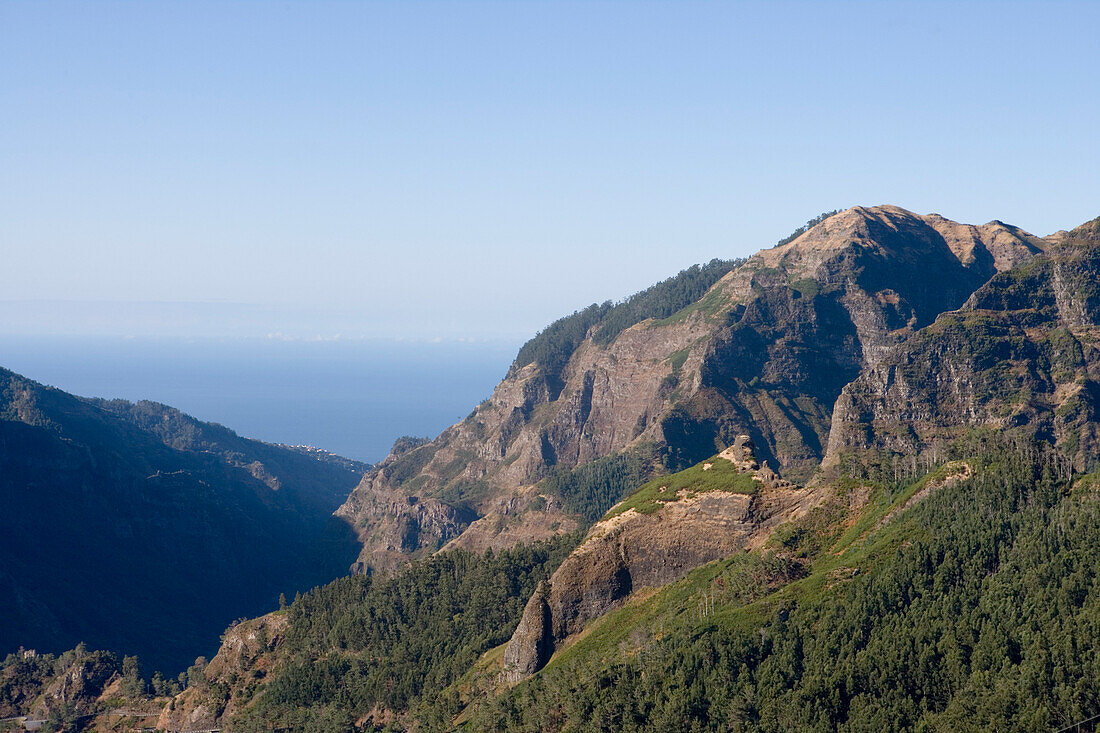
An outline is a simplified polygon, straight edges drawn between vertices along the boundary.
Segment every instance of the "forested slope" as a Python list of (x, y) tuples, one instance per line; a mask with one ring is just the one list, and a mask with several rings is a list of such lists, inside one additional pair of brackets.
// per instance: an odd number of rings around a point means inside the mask
[(633, 595), (593, 621), (533, 677), (509, 688), (501, 643), (514, 628), (525, 600), (568, 552), (570, 542), (483, 556), (447, 551), (386, 581), (346, 578), (296, 600), (284, 613), (286, 625), (252, 664), (227, 675), (224, 668), (176, 700), (176, 710), (192, 710), (197, 699), (216, 711), (230, 703), (234, 714), (219, 721), (231, 730), (261, 730), (276, 724), (317, 731), (371, 729), (436, 731), (707, 730), (1051, 730), (1096, 713), (1099, 707), (1100, 586), (1093, 571), (1100, 561), (1100, 477), (1075, 474), (1069, 461), (1045, 444), (974, 431), (946, 447), (940, 462), (888, 483), (852, 474), (826, 488), (815, 508), (773, 529), (767, 542), (702, 566), (662, 588)]
[[(1100, 483), (1093, 476), (1069, 477), (1067, 462), (1042, 445), (1010, 445), (990, 438), (965, 442), (955, 450), (974, 474), (944, 486), (892, 518), (889, 507), (903, 506), (929, 479), (895, 487), (877, 486), (863, 513), (850, 515), (837, 503), (832, 526), (820, 515), (796, 528), (754, 560), (737, 557), (705, 568), (656, 596), (610, 616), (545, 670), (478, 712), (469, 730), (849, 730), (1052, 730), (1095, 714), (1100, 702), (1100, 589), (1094, 571), (1100, 562)], [(791, 562), (802, 565), (805, 576), (784, 586)], [(817, 552), (801, 550), (813, 535), (830, 539)]]
[(58, 653), (81, 642), (127, 655), (140, 655), (150, 667), (175, 675), (201, 654), (214, 652), (218, 633), (234, 618), (257, 614), (271, 607), (281, 592), (293, 593), (341, 575), (356, 552), (347, 527), (330, 516), (367, 467), (317, 451), (305, 451), (243, 439), (224, 427), (201, 422), (160, 404), (82, 399), (0, 369), (0, 514), (5, 523), (0, 539), (0, 652), (12, 652), (20, 646)]

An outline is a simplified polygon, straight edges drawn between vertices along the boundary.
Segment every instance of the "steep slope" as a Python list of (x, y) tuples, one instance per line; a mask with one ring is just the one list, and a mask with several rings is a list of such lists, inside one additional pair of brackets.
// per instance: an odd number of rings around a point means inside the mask
[(894, 455), (934, 454), (936, 446), (974, 426), (1021, 431), (1059, 446), (1081, 471), (1096, 465), (1100, 449), (1100, 292), (1100, 219), (1055, 236), (1045, 254), (991, 279), (957, 311), (945, 314), (879, 363), (870, 365), (842, 394), (835, 411), (827, 461), (833, 466), (845, 456), (856, 456), (865, 463), (890, 461)]
[(221, 646), (209, 663), (197, 670), (188, 687), (163, 707), (156, 723), (156, 729), (167, 731), (206, 730), (218, 728), (222, 721), (230, 718), (252, 699), (259, 686), (265, 683), (277, 661), (276, 651), (281, 643), (287, 627), (287, 612), (279, 611), (236, 624), (223, 633)]
[[(1059, 730), (1097, 714), (1100, 663), (1096, 631), (1100, 622), (1100, 587), (1093, 569), (1100, 558), (1100, 499), (1095, 476), (1069, 478), (1059, 457), (1047, 446), (986, 440), (960, 446), (971, 457), (898, 487), (837, 486), (824, 508), (789, 526), (781, 541), (761, 552), (744, 553), (704, 566), (658, 592), (641, 596), (589, 625), (574, 644), (559, 652), (544, 670), (492, 700), (470, 697), (462, 730), (541, 731), (593, 730), (876, 731), (929, 730), (972, 731)], [(807, 552), (797, 537), (816, 537), (819, 550)], [(790, 562), (801, 564), (802, 572), (791, 578)]]
[[(945, 462), (924, 475), (891, 486), (846, 479), (805, 489), (775, 484), (770, 498), (789, 499), (786, 508), (743, 511), (743, 504), (767, 499), (774, 474), (753, 466), (742, 442), (701, 465), (643, 488), (611, 513), (536, 591), (520, 619), (521, 598), (556, 561), (527, 549), (483, 556), (445, 551), (386, 580), (353, 575), (312, 592), (283, 612), (232, 628), (206, 674), (165, 709), (161, 726), (176, 731), (208, 726), (251, 732), (287, 726), (310, 730), (733, 730), (1053, 730), (1096, 713), (1100, 587), (1092, 570), (1100, 552), (1100, 478), (1074, 475), (1067, 461), (1049, 446), (978, 432), (944, 447)], [(518, 669), (514, 647), (534, 628), (548, 629), (543, 668), (534, 674)], [(504, 628), (519, 625), (507, 647), (495, 647)], [(258, 628), (275, 620), (280, 626), (261, 636)]]
[(0, 369), (0, 514), (5, 522), (0, 547), (0, 650), (9, 651), (20, 645), (49, 650), (67, 649), (79, 642), (141, 656), (152, 667), (176, 672), (207, 650), (230, 619), (269, 609), (281, 591), (291, 593), (340, 575), (356, 552), (344, 525), (329, 516), (367, 467), (316, 451), (289, 448), (243, 439), (221, 426), (202, 423), (163, 405), (82, 399)]
[[(386, 576), (346, 577), (295, 601), (276, 647), (263, 652), (263, 683), (246, 666), (225, 667), (176, 699), (178, 711), (162, 720), (258, 731), (286, 724), (310, 729), (503, 730), (769, 730), (1050, 729), (1096, 714), (1097, 544), (1099, 480), (1091, 473), (1096, 413), (1078, 405), (1090, 379), (1098, 221), (1043, 241), (997, 222), (974, 228), (883, 207), (845, 211), (732, 270), (683, 313), (624, 326), (604, 337), (598, 312), (555, 331), (569, 354), (517, 366), (497, 390), (537, 388), (528, 418), (519, 409), (512, 443), (487, 442), (473, 458), (453, 451), (474, 418), (493, 414), (493, 399), (434, 442), (402, 439), (341, 510), (355, 520), (386, 564), (439, 547), (490, 546), (567, 528), (567, 507), (592, 520), (597, 506), (627, 483), (637, 489), (606, 511), (562, 562), (524, 548), (482, 555), (445, 551)], [(663, 413), (602, 456), (592, 445), (615, 434), (615, 400), (632, 393), (626, 377), (640, 368), (606, 356), (624, 345), (670, 334), (688, 322), (698, 327), (695, 343), (667, 364)], [(845, 444), (813, 475), (800, 462), (820, 459), (830, 425), (867, 440)], [(517, 442), (535, 434), (540, 464), (499, 484), (525, 458)], [(878, 390), (872, 376), (891, 369), (909, 382), (897, 394)], [(576, 382), (576, 369), (605, 358), (602, 376)], [(584, 417), (572, 438), (559, 421), (575, 407)], [(866, 393), (878, 408), (847, 412)], [(224, 650), (249, 648), (230, 631)], [(460, 477), (472, 468), (486, 471), (475, 484)], [(585, 432), (599, 413), (608, 431)], [(625, 380), (605, 395), (600, 378)], [(775, 470), (812, 480), (799, 487)], [(591, 493), (582, 513), (575, 491)]]
[(822, 496), (777, 478), (771, 470), (759, 466), (749, 437), (741, 436), (732, 447), (697, 467), (654, 480), (639, 489), (592, 528), (585, 539), (528, 601), (523, 617), (504, 652), (504, 676), (508, 682), (518, 682), (542, 668), (558, 646), (640, 590), (658, 588), (676, 580), (701, 565), (730, 556), (751, 545), (761, 546), (778, 524), (804, 515)]
[(704, 295), (667, 317), (642, 319), (606, 336), (598, 305), (550, 327), (546, 333), (582, 335), (558, 340), (559, 349), (525, 347), (506, 378), (469, 417), (426, 445), (402, 446), (366, 476), (338, 513), (353, 525), (363, 544), (359, 568), (389, 569), (406, 558), (444, 546), (496, 547), (572, 529), (577, 523), (558, 497), (537, 484), (547, 475), (623, 454), (656, 455), (667, 469), (676, 470), (698, 463), (746, 433), (755, 441), (762, 460), (794, 480), (807, 480), (825, 453), (834, 404), (844, 386), (941, 313), (958, 307), (993, 275), (1034, 257), (1047, 243), (1000, 221), (973, 227), (886, 206), (850, 209), (828, 218), (789, 243), (759, 253), (720, 278)]
[(308, 731), (375, 730), (391, 724), (401, 731), (410, 720), (410, 712), (461, 678), (482, 654), (505, 641), (520, 618), (526, 598), (572, 548), (573, 539), (560, 536), (553, 541), (484, 555), (452, 550), (412, 564), (390, 578), (349, 575), (303, 595), (287, 609), (235, 625), (224, 633), (221, 649), (208, 665), (189, 674), (189, 687), (164, 707), (157, 728), (172, 731), (220, 728), (238, 731), (262, 731), (287, 727)]

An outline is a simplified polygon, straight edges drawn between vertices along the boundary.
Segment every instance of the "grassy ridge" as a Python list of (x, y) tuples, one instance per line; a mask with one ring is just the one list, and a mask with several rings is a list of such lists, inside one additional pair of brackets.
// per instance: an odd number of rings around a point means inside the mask
[(728, 460), (716, 456), (703, 463), (673, 474), (652, 479), (610, 510), (606, 517), (614, 517), (630, 509), (646, 514), (652, 514), (665, 504), (679, 500), (681, 490), (688, 499), (698, 493), (719, 490), (751, 495), (757, 493), (761, 484), (750, 475), (741, 472)]
[[(847, 493), (868, 487), (842, 484), (831, 501), (799, 523), (803, 529), (761, 553), (747, 553), (697, 569), (682, 580), (603, 617), (534, 677), (473, 714), (470, 730), (1050, 730), (1098, 712), (1100, 656), (1095, 653), (1100, 623), (1100, 585), (1093, 571), (1100, 561), (1100, 498), (1093, 483), (1079, 482), (1074, 490), (1046, 449), (1020, 448), (987, 441), (962, 447), (975, 475), (967, 479), (958, 463), (901, 486), (875, 486), (859, 513), (849, 511)], [(931, 481), (941, 487), (907, 509), (901, 509)], [(800, 549), (816, 539), (822, 549), (800, 558)]]

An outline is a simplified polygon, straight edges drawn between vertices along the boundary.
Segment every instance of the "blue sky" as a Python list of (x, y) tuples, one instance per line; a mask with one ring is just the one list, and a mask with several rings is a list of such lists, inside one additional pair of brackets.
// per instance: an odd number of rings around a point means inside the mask
[(502, 3), (6, 2), (0, 5), (0, 247), (7, 269), (0, 306), (0, 333), (152, 329), (167, 308), (200, 315), (164, 320), (164, 330), (219, 336), (230, 320), (252, 334), (515, 338), (592, 301), (623, 297), (698, 261), (744, 255), (768, 246), (820, 210), (889, 202), (978, 224), (998, 217), (1041, 235), (1100, 216), (1100, 3), (742, 3), (512, 2)]

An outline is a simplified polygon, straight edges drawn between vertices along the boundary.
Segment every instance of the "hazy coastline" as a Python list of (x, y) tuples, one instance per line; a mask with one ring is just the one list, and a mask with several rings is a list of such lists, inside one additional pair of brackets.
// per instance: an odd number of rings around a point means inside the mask
[(486, 398), (507, 369), (518, 345), (512, 341), (402, 341), (391, 339), (296, 340), (279, 338), (126, 338), (111, 336), (7, 336), (0, 336), (5, 366), (34, 380), (83, 396), (157, 401), (175, 407), (202, 420), (221, 423), (244, 436), (272, 442), (313, 445), (355, 459), (372, 462), (383, 459), (395, 438), (407, 434), (432, 437), (467, 414), (471, 406)]

